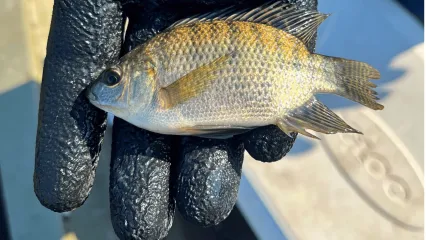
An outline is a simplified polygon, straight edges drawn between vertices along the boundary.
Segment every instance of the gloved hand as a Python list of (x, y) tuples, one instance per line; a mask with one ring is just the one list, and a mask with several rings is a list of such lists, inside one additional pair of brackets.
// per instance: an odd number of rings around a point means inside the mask
[[(115, 61), (122, 55), (179, 19), (194, 14), (228, 6), (237, 3), (250, 4), (248, 0), (239, 2), (228, 0), (124, 0), (120, 2), (113, 0), (55, 0), (42, 82), (36, 148), (34, 183), (35, 193), (42, 204), (53, 211), (61, 212), (73, 210), (84, 203), (92, 187), (100, 149), (106, 124), (106, 114), (92, 106), (84, 96), (83, 91), (107, 65)], [(110, 198), (112, 222), (117, 235), (122, 239), (159, 239), (166, 236), (172, 222), (176, 204), (183, 217), (190, 222), (203, 226), (215, 225), (225, 219), (235, 205), (240, 180), (244, 148), (256, 159), (265, 162), (271, 162), (282, 158), (292, 147), (296, 135), (291, 138), (274, 126), (261, 127), (250, 132), (227, 140), (215, 140), (192, 137), (175, 137), (156, 134), (137, 128), (115, 117), (113, 129), (110, 182)], [(316, 9), (318, 0), (288, 0), (300, 7)], [(124, 42), (123, 37), (125, 17), (130, 18)], [(313, 50), (315, 37), (308, 47)], [(256, 6), (265, 1), (251, 1)]]

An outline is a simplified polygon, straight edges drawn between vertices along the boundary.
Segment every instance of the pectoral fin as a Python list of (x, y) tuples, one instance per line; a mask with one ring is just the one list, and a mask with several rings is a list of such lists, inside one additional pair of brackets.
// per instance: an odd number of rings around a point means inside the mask
[(228, 60), (235, 54), (231, 53), (218, 58), (210, 63), (203, 65), (195, 69), (166, 87), (160, 88), (158, 95), (160, 106), (165, 109), (169, 109), (198, 95), (207, 89), (211, 85), (213, 81), (219, 77), (219, 70), (224, 68), (228, 64)]

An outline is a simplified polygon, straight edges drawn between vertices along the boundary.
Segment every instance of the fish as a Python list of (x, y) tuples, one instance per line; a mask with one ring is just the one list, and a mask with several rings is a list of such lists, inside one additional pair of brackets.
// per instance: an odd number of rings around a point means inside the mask
[(331, 15), (296, 7), (283, 1), (271, 1), (254, 8), (233, 6), (181, 19), (124, 55), (114, 64), (108, 66), (86, 90), (86, 96), (93, 105), (120, 118), (137, 127), (156, 133), (170, 135), (189, 135), (207, 138), (226, 139), (249, 131), (255, 128), (268, 125), (275, 125), (289, 136), (293, 133), (299, 133), (308, 137), (319, 139), (314, 132), (326, 134), (347, 133), (364, 134), (348, 124), (316, 98), (316, 94), (332, 94), (340, 96), (374, 110), (381, 110), (385, 107), (378, 103), (377, 91), (372, 90), (377, 86), (370, 81), (380, 79), (380, 72), (369, 64), (359, 61), (324, 55), (309, 51), (307, 47), (321, 23)]

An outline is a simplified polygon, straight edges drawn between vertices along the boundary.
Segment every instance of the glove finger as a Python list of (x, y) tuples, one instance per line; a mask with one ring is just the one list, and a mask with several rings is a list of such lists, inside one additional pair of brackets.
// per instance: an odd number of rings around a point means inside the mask
[(244, 135), (244, 146), (248, 153), (255, 159), (259, 161), (266, 162), (273, 162), (282, 159), (291, 149), (297, 137), (297, 133), (292, 133), (290, 137), (284, 133), (276, 126), (271, 125), (269, 126), (261, 127), (254, 130)]
[(102, 69), (107, 62), (117, 59), (122, 40), (123, 18), (119, 4), (114, 0), (64, 1), (57, 0), (54, 5), (52, 20), (48, 43), (41, 89), (35, 160), (34, 185), (35, 192), (41, 204), (55, 211), (61, 212), (73, 210), (83, 204), (92, 187), (102, 138), (105, 130), (105, 113), (92, 106), (84, 96), (83, 91)]
[[(245, 135), (244, 147), (247, 151), (254, 159), (265, 162), (271, 162), (276, 161), (281, 159), (290, 151), (297, 136), (297, 132), (290, 137), (283, 132), (276, 126), (264, 126), (266, 127), (261, 127)], [(317, 0), (286, 0), (290, 3), (294, 4), (298, 7), (307, 9), (312, 10), (317, 10)], [(316, 33), (307, 46), (312, 53), (315, 49), (316, 37)]]
[(178, 169), (178, 176), (176, 186), (176, 197), (177, 206), (184, 219), (201, 226), (209, 226), (218, 224), (226, 218), (234, 207), (237, 199), (242, 167), (244, 150), (243, 145), (240, 141), (235, 139), (223, 140), (219, 140), (205, 139), (193, 137), (186, 137), (182, 139), (180, 158), (180, 165)]
[[(110, 187), (110, 203), (112, 223), (116, 234), (122, 239), (160, 239), (166, 236), (173, 222), (175, 203), (170, 191), (170, 152), (171, 137), (149, 132), (136, 127), (119, 118), (115, 118), (113, 128), (113, 136), (111, 160)], [(123, 54), (144, 42), (164, 26), (160, 23), (165, 21), (155, 21), (156, 17), (155, 10), (145, 4), (142, 9), (137, 5), (124, 3), (124, 10), (129, 19), (129, 23), (126, 33), (126, 38), (123, 50)]]
[(110, 185), (110, 205), (113, 228), (120, 239), (160, 239), (166, 236), (172, 224), (174, 213), (175, 203), (169, 192), (170, 168), (170, 138), (165, 136), (148, 132), (133, 126), (119, 118), (115, 118), (113, 129), (113, 136), (111, 162)]

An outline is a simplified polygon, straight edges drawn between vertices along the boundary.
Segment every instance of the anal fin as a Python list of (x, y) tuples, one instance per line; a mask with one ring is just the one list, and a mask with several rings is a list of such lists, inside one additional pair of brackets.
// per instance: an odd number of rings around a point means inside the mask
[(318, 137), (308, 132), (304, 129), (302, 125), (297, 124), (292, 118), (286, 118), (279, 121), (278, 120), (277, 126), (285, 133), (289, 136), (291, 136), (290, 133), (293, 132), (297, 132), (306, 136), (309, 137), (320, 140)]
[(354, 133), (363, 134), (357, 130), (350, 126), (323, 104), (314, 97), (313, 97), (304, 104), (304, 105), (294, 110), (289, 114), (282, 119), (278, 120), (277, 126), (281, 128), (287, 135), (289, 131), (295, 131), (312, 138), (319, 139), (319, 138), (307, 132), (305, 129), (309, 129), (326, 134), (345, 133)]

